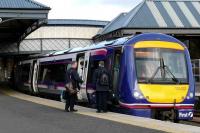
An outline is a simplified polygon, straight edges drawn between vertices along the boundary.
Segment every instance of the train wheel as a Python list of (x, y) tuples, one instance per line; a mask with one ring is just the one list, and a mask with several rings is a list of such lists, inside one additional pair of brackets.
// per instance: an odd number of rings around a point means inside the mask
[(172, 122), (177, 123), (179, 123), (180, 120), (178, 118), (178, 114), (177, 116), (178, 113), (179, 112), (173, 109), (171, 112), (172, 112)]

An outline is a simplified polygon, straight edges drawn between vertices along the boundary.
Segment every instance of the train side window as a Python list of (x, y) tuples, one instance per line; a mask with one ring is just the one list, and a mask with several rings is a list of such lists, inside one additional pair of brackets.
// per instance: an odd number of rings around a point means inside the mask
[(47, 69), (45, 65), (41, 65), (40, 67), (38, 81), (40, 82), (44, 82), (44, 79), (46, 75), (47, 71)]
[(65, 74), (66, 76), (65, 65), (63, 64), (59, 64), (54, 67), (55, 71), (54, 69), (55, 74), (54, 72), (54, 78), (55, 82), (65, 82)]
[(45, 66), (43, 73), (43, 82), (49, 82), (53, 79), (51, 77), (52, 69), (51, 71), (51, 66)]
[(38, 81), (39, 79), (39, 82), (43, 83), (58, 82), (65, 82), (65, 77), (66, 71), (65, 69), (66, 65), (64, 64), (52, 64), (48, 65), (41, 65), (39, 76)]

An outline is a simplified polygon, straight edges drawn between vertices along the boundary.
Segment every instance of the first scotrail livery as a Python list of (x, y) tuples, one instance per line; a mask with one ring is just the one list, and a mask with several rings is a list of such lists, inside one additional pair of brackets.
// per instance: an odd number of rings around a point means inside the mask
[(112, 87), (110, 93), (110, 104), (119, 107), (121, 111), (130, 114), (139, 116), (165, 120), (168, 119), (175, 121), (183, 119), (188, 120), (193, 118), (194, 94), (194, 82), (190, 57), (187, 47), (180, 41), (168, 35), (153, 33), (146, 34), (142, 34), (134, 36), (116, 39), (117, 40), (106, 41), (91, 45), (84, 48), (76, 48), (55, 52), (20, 62), (16, 70), (16, 84), (18, 84), (18, 88), (29, 92), (33, 94), (47, 93), (48, 94), (60, 94), (64, 89), (66, 71), (70, 66), (72, 61), (78, 61), (78, 72), (84, 81), (84, 82), (78, 95), (80, 101), (88, 102), (91, 106), (95, 104), (95, 87), (92, 81), (93, 74), (98, 65), (98, 60), (104, 60), (106, 68), (108, 69), (112, 78)]

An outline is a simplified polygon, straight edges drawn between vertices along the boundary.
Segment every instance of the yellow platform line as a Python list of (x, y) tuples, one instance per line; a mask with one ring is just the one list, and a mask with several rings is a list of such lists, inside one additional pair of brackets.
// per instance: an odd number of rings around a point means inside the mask
[[(198, 127), (187, 125), (179, 124), (168, 122), (150, 119), (149, 118), (145, 118), (133, 116), (122, 114), (110, 112), (106, 113), (99, 114), (95, 113), (95, 109), (85, 108), (86, 107), (77, 106), (78, 112), (75, 113), (79, 114), (89, 116), (102, 119), (108, 120), (120, 123), (136, 126), (145, 128), (163, 131), (167, 132), (178, 133), (199, 133), (200, 131), (200, 127)], [(6, 95), (19, 99), (31, 102), (38, 104), (43, 105), (50, 107), (59, 109), (64, 110), (64, 103), (56, 101), (32, 96), (17, 92), (13, 90), (5, 88), (0, 88), (0, 92), (1, 92)]]

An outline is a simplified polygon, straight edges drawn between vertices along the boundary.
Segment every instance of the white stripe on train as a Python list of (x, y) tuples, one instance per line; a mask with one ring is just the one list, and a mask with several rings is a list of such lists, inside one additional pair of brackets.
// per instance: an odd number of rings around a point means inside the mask
[(133, 103), (135, 104), (124, 103), (120, 101), (118, 102), (122, 105), (129, 106), (158, 106), (156, 107), (163, 106), (161, 107), (165, 106), (167, 107), (170, 106), (175, 106), (173, 105), (178, 106), (194, 106), (194, 104), (145, 104)]

